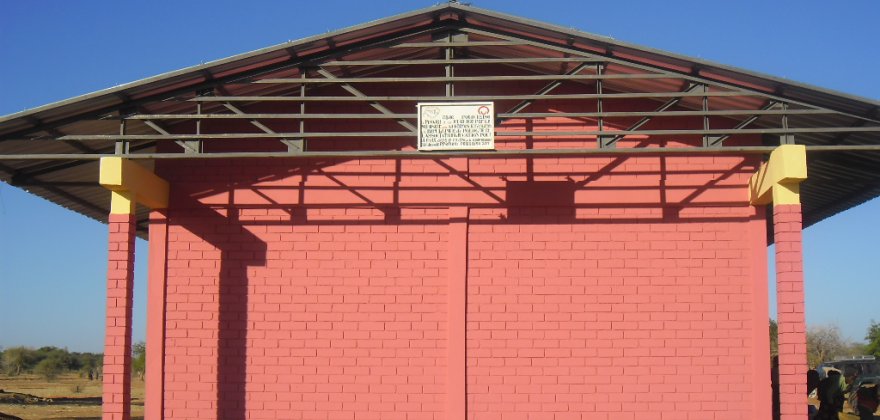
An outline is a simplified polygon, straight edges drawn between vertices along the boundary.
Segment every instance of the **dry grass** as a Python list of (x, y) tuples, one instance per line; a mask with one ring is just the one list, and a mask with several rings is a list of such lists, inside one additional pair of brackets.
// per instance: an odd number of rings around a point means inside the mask
[[(99, 419), (101, 415), (101, 405), (94, 399), (101, 396), (102, 389), (100, 380), (90, 381), (86, 378), (80, 378), (78, 374), (66, 374), (53, 381), (48, 381), (36, 375), (22, 375), (15, 377), (0, 375), (0, 389), (6, 392), (13, 392), (33, 395), (44, 398), (59, 398), (72, 399), (61, 403), (55, 402), (48, 404), (6, 404), (0, 403), (0, 412), (26, 419)], [(142, 418), (143, 412), (144, 382), (134, 378), (132, 382), (132, 415), (136, 418)]]

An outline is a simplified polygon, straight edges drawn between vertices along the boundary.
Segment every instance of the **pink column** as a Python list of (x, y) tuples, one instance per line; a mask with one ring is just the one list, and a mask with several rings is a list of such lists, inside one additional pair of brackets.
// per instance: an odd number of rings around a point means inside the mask
[(755, 419), (772, 419), (773, 405), (771, 379), (768, 373), (771, 372), (771, 360), (768, 354), (770, 347), (770, 340), (768, 332), (768, 319), (759, 315), (768, 313), (769, 307), (767, 239), (767, 220), (763, 217), (757, 217), (748, 223), (750, 232), (749, 236), (754, 242), (752, 249), (752, 274), (753, 314), (757, 314), (753, 318), (753, 359), (752, 365), (753, 385), (753, 414)]
[(131, 360), (132, 306), (134, 267), (135, 214), (109, 214), (107, 294), (106, 327), (103, 375), (103, 420), (129, 420), (131, 416), (130, 408), (131, 396)]
[(163, 211), (153, 211), (150, 216), (149, 243), (149, 257), (147, 295), (147, 324), (145, 394), (145, 420), (163, 419), (165, 321), (167, 250), (167, 219)]
[(804, 289), (804, 280), (802, 264), (802, 226), (801, 205), (797, 204), (774, 205), (774, 238), (776, 247), (777, 316), (778, 322), (780, 407), (782, 420), (799, 420), (807, 417), (806, 374), (807, 370)]

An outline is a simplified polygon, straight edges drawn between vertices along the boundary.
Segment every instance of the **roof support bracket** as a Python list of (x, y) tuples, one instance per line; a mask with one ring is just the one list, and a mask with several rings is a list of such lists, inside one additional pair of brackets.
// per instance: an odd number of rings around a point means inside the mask
[[(597, 97), (596, 110), (600, 115), (604, 112), (602, 95), (603, 93), (603, 80), (599, 77), (596, 81), (596, 91)], [(597, 146), (600, 148), (616, 148), (616, 141), (610, 141), (612, 138), (600, 135), (597, 138)], [(604, 132), (604, 118), (600, 116), (597, 120), (598, 132)], [(601, 76), (604, 71), (605, 65), (601, 64), (597, 64), (596, 71), (597, 76)]]
[[(353, 95), (362, 98), (368, 96), (348, 83), (341, 83), (341, 87)], [(377, 102), (369, 102), (370, 106), (384, 114), (394, 114), (391, 110)], [(411, 123), (403, 119), (398, 119), (396, 122), (414, 134), (417, 132), (417, 128)], [(323, 68), (319, 67), (317, 72), (326, 78), (331, 80), (338, 79), (335, 75)]]
[[(563, 84), (561, 80), (556, 80), (549, 83), (537, 91), (534, 95), (545, 96)], [(536, 99), (527, 99), (522, 101), (507, 111), (507, 114), (517, 114), (535, 102)], [(571, 70), (563, 74), (563, 76), (572, 76), (576, 75), (589, 66), (591, 63), (584, 62), (579, 64)], [(504, 119), (500, 118), (496, 118), (496, 125), (500, 125)]]
[[(710, 140), (704, 144), (704, 147), (723, 147), (723, 141), (730, 137), (733, 134), (724, 134), (726, 135), (714, 136), (705, 136)], [(758, 114), (750, 116), (733, 127), (734, 130), (744, 129), (758, 120), (760, 117)], [(778, 106), (780, 102), (774, 101), (770, 101), (759, 109), (762, 111), (768, 111)], [(780, 144), (794, 144), (793, 135), (784, 135), (780, 137)], [(786, 114), (783, 114), (783, 121), (785, 126), (786, 116)], [(791, 139), (791, 142), (786, 142), (787, 137)], [(784, 102), (783, 105), (783, 110), (786, 109)]]
[[(661, 113), (666, 111), (678, 104), (682, 100), (683, 96), (673, 98), (667, 101), (652, 112)], [(600, 147), (609, 148), (614, 147), (619, 140), (625, 137), (625, 135), (616, 135), (609, 138), (602, 138), (600, 135)], [(653, 116), (646, 116), (641, 119), (626, 129), (625, 131), (636, 131), (645, 125), (653, 119)], [(701, 85), (697, 84), (691, 83), (680, 93), (686, 94), (691, 92)], [(601, 146), (603, 142), (605, 145)]]
[[(281, 142), (287, 146), (287, 151), (292, 154), (301, 153), (306, 151), (306, 140), (302, 137), (297, 139), (282, 139)], [(305, 132), (305, 120), (300, 117), (299, 124), (299, 131), (301, 134)], [(302, 84), (300, 87), (300, 97), (303, 98), (306, 96), (306, 85)], [(303, 115), (306, 113), (306, 102), (302, 101), (300, 104), (300, 114)], [(301, 78), (307, 78), (307, 70), (303, 67), (299, 68)]]
[[(177, 140), (174, 142), (183, 148), (185, 154), (199, 154), (201, 149), (201, 140)], [(165, 136), (169, 136), (169, 138), (173, 138), (171, 133), (157, 123), (153, 121), (149, 120), (144, 120), (144, 124), (150, 127), (159, 133)]]
[[(301, 153), (303, 150), (303, 146), (302, 139), (281, 139), (280, 141), (286, 145), (289, 153)], [(250, 124), (251, 124), (262, 131), (267, 134), (277, 134), (276, 132), (265, 125), (256, 120), (250, 120)], [(230, 103), (225, 103), (224, 106), (234, 113), (241, 115), (246, 113)]]
[(120, 140), (115, 142), (115, 146), (114, 153), (118, 155), (125, 154), (129, 153), (129, 142), (123, 139), (126, 133), (126, 119), (120, 120), (119, 131)]

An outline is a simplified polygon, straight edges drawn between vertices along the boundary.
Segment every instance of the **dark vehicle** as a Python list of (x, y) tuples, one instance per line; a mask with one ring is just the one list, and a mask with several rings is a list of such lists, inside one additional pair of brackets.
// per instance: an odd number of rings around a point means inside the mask
[(822, 363), (815, 369), (819, 372), (820, 379), (824, 379), (827, 375), (828, 370), (835, 369), (843, 373), (848, 368), (853, 368), (860, 373), (860, 377), (880, 377), (880, 361), (873, 356), (861, 356), (851, 358), (839, 359), (832, 361)]
[(848, 368), (853, 368), (858, 374), (848, 391), (847, 398), (848, 404), (856, 415), (858, 412), (858, 408), (856, 402), (856, 396), (860, 388), (872, 388), (880, 385), (880, 361), (873, 356), (862, 356), (852, 358), (840, 359), (820, 364), (816, 369), (818, 371), (820, 378), (826, 378), (828, 370), (835, 369), (841, 372), (846, 372)]

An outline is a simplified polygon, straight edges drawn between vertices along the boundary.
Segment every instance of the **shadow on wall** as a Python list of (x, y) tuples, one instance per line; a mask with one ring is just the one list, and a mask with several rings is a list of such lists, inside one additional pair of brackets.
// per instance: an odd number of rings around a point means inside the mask
[[(555, 158), (551, 159), (513, 158), (469, 161), (465, 159), (385, 160), (334, 160), (323, 162), (278, 159), (256, 166), (253, 160), (186, 163), (161, 168), (160, 174), (174, 184), (169, 220), (220, 250), (217, 346), (217, 418), (246, 418), (249, 267), (263, 267), (267, 261), (267, 243), (248, 229), (255, 226), (368, 225), (447, 224), (445, 217), (404, 215), (403, 208), (444, 208), (451, 205), (466, 205), (478, 210), (472, 224), (575, 224), (670, 223), (716, 221), (748, 221), (759, 217), (747, 203), (747, 182), (758, 161), (724, 158), (701, 167), (688, 161), (688, 157)], [(286, 217), (238, 219), (241, 211), (264, 209)], [(364, 217), (355, 210), (379, 209), (385, 217)], [(314, 210), (338, 209), (334, 217), (318, 216)], [(186, 216), (175, 221), (175, 211)]]
[[(218, 306), (224, 310), (219, 311), (217, 353), (217, 418), (223, 419), (246, 418), (246, 391), (248, 286), (247, 267), (262, 266), (266, 263), (266, 244), (239, 223), (237, 211), (226, 211), (226, 216), (192, 201), (188, 203), (178, 202), (176, 205), (188, 208), (187, 219), (199, 222), (182, 226), (220, 250), (219, 284)], [(173, 209), (169, 219), (174, 220)]]
[[(757, 168), (758, 160), (730, 157), (702, 157), (709, 164), (695, 165), (690, 156), (677, 157), (535, 158), (468, 159), (462, 158), (401, 160), (397, 159), (309, 161), (278, 159), (251, 166), (251, 161), (213, 161), (190, 166), (178, 165), (162, 174), (175, 185), (171, 202), (222, 209), (235, 208), (283, 209), (290, 214), (292, 222), (307, 223), (306, 208), (367, 208), (382, 209), (408, 207), (441, 208), (464, 205), (474, 208), (512, 209), (535, 207), (563, 207), (570, 222), (613, 222), (626, 222), (625, 210), (643, 220), (649, 208), (655, 221), (700, 221), (702, 215), (712, 210), (680, 213), (683, 208), (748, 207), (748, 178)], [(396, 220), (392, 211), (387, 221)], [(716, 216), (710, 215), (704, 220), (714, 220)]]

